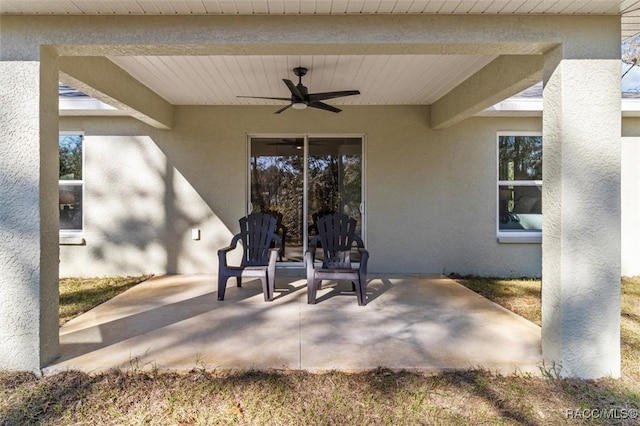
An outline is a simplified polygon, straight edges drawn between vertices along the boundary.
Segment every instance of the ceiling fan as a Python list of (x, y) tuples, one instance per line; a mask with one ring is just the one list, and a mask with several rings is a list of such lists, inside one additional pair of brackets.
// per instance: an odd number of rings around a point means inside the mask
[(310, 107), (337, 113), (342, 110), (321, 101), (341, 97), (361, 94), (358, 90), (339, 91), (318, 93), (308, 93), (307, 87), (302, 84), (302, 77), (307, 74), (308, 69), (304, 67), (297, 67), (293, 69), (294, 74), (300, 79), (296, 86), (290, 79), (283, 79), (283, 81), (291, 93), (291, 98), (279, 97), (239, 96), (239, 98), (267, 99), (274, 100), (290, 101), (290, 104), (274, 112), (277, 114), (281, 113), (290, 107), (301, 110)]

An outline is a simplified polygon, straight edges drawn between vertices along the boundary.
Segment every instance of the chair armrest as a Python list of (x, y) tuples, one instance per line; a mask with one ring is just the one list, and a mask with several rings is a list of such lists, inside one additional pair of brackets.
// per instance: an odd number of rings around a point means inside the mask
[(360, 263), (359, 270), (365, 273), (366, 274), (369, 255), (369, 253), (367, 249), (363, 248), (358, 248), (358, 251), (360, 255)]
[[(275, 278), (276, 264), (279, 253), (279, 249), (277, 248), (273, 248), (269, 249), (269, 261), (267, 266), (268, 276), (270, 281), (270, 285), (274, 286), (276, 284), (271, 280), (275, 280)], [(273, 286), (272, 289), (273, 291)]]
[(353, 241), (356, 242), (358, 248), (364, 248), (364, 243), (361, 237), (357, 235), (354, 235), (353, 237)]
[(315, 267), (314, 269), (314, 255), (315, 249), (312, 250), (307, 250), (305, 254), (305, 259), (307, 274), (307, 280), (309, 281), (313, 279)]
[(232, 240), (229, 246), (225, 247), (222, 248), (218, 250), (219, 263), (225, 267), (227, 266), (227, 261), (226, 257), (227, 253), (235, 249), (239, 240), (241, 235), (240, 234), (236, 234), (232, 239)]
[(277, 247), (273, 248), (270, 248), (269, 251), (269, 264), (274, 263), (274, 265), (277, 260), (278, 253), (279, 251)]
[(310, 240), (309, 245), (307, 251), (305, 254), (305, 259), (307, 258), (307, 254), (308, 252), (310, 254), (311, 258), (311, 262), (312, 266), (315, 259), (315, 254), (317, 247), (317, 246), (320, 241), (320, 237), (319, 236), (315, 236)]
[(305, 261), (307, 270), (307, 274), (308, 280), (312, 279), (314, 272), (314, 266), (315, 254), (318, 242), (320, 241), (319, 236), (316, 236), (311, 239), (307, 250), (305, 254)]
[(315, 236), (310, 240), (309, 245), (309, 249), (313, 248), (314, 252), (317, 247), (317, 246), (320, 241), (320, 236)]
[(282, 246), (282, 240), (280, 236), (276, 234), (275, 233), (272, 239), (276, 248), (281, 248)]

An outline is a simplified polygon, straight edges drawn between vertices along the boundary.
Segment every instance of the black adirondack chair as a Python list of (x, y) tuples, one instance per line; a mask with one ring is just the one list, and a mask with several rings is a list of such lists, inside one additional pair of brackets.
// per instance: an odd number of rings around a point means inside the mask
[[(361, 238), (355, 234), (356, 220), (345, 214), (329, 214), (318, 218), (317, 225), (318, 235), (313, 238), (305, 255), (307, 271), (307, 280), (308, 304), (315, 304), (317, 292), (321, 286), (322, 280), (350, 280), (357, 297), (358, 305), (362, 306), (366, 305), (366, 284), (367, 264), (369, 255)], [(316, 250), (319, 242), (323, 251), (322, 267), (316, 267), (314, 263)], [(360, 256), (359, 268), (355, 269), (351, 261), (351, 252), (355, 244)]]
[[(281, 243), (280, 238), (276, 233), (276, 218), (266, 213), (253, 213), (239, 220), (240, 232), (233, 237), (230, 246), (218, 250), (219, 264), (218, 287), (218, 300), (222, 302), (224, 298), (227, 282), (230, 277), (237, 277), (237, 287), (241, 287), (243, 277), (252, 277), (261, 279), (265, 302), (273, 300), (275, 283), (275, 264)], [(237, 248), (238, 241), (242, 244), (243, 256), (240, 266), (229, 266), (227, 260), (227, 253)]]

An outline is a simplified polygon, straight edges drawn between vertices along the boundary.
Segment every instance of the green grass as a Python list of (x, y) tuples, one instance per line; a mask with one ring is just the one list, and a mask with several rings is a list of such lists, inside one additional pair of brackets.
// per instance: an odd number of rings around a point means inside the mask
[[(502, 376), (483, 370), (460, 371), (431, 375), (405, 371), (395, 372), (384, 369), (355, 374), (332, 372), (322, 374), (276, 371), (209, 371), (198, 369), (183, 374), (142, 370), (133, 364), (128, 370), (116, 370), (101, 374), (89, 374), (73, 371), (42, 377), (30, 373), (0, 372), (0, 425), (102, 425), (106, 424), (147, 425), (391, 425), (515, 425), (638, 424), (638, 419), (626, 418), (601, 419), (595, 418), (585, 419), (584, 415), (607, 414), (622, 417), (640, 412), (640, 278), (625, 278), (623, 282), (622, 335), (622, 379), (581, 380), (557, 378), (551, 365), (542, 378), (521, 374)], [(460, 278), (460, 282), (535, 322), (539, 321), (540, 281)], [(568, 413), (582, 414), (582, 419), (571, 418)], [(88, 292), (92, 285), (84, 282), (83, 287)]]
[(541, 281), (536, 279), (510, 279), (490, 278), (468, 277), (463, 277), (454, 279), (459, 283), (467, 287), (477, 293), (516, 313), (534, 323), (538, 325), (542, 324), (541, 313)]
[(59, 289), (60, 293), (60, 310), (59, 325), (62, 325), (75, 317), (110, 299), (150, 277), (150, 275), (142, 276), (109, 277), (105, 278), (64, 278), (60, 279)]

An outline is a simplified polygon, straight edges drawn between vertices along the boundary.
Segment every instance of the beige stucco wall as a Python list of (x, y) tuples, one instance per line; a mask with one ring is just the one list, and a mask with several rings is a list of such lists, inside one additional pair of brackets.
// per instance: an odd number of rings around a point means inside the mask
[[(61, 246), (61, 276), (151, 273), (204, 273), (217, 271), (216, 249), (228, 244), (239, 217), (245, 213), (247, 186), (247, 134), (365, 134), (366, 243), (371, 253), (370, 271), (384, 273), (452, 273), (509, 276), (540, 276), (541, 250), (539, 244), (498, 244), (496, 238), (496, 130), (540, 131), (540, 119), (503, 119), (479, 118), (467, 120), (452, 130), (430, 130), (426, 123), (427, 107), (403, 106), (398, 107), (346, 107), (340, 115), (311, 110), (292, 111), (276, 116), (272, 107), (177, 107), (173, 131), (156, 130), (136, 120), (123, 118), (61, 118), (60, 129), (85, 131), (85, 246)], [(201, 228), (201, 241), (191, 240), (191, 228)]]
[(637, 213), (640, 211), (640, 169), (637, 164), (640, 164), (640, 137), (622, 137), (622, 166), (621, 175), (622, 219), (621, 239), (622, 243), (622, 261), (621, 263), (623, 276), (635, 276), (640, 275), (640, 214)]
[(635, 276), (640, 275), (640, 213), (640, 170), (639, 166), (640, 162), (640, 117), (629, 117), (623, 119), (622, 136), (622, 168), (621, 172), (622, 178), (621, 188), (622, 202), (622, 228), (621, 232), (622, 248), (622, 276)]

